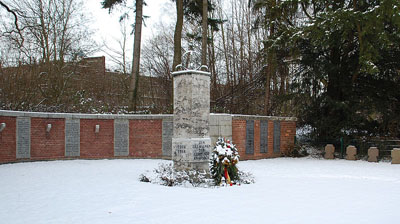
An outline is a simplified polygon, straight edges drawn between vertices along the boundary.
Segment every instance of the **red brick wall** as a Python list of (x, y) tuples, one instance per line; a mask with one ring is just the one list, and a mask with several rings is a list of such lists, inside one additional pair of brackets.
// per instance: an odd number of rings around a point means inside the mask
[(281, 121), (280, 153), (273, 153), (273, 139), (274, 121), (268, 121), (268, 153), (260, 153), (260, 120), (254, 120), (254, 154), (245, 154), (246, 132), (246, 120), (234, 119), (232, 122), (232, 136), (233, 142), (236, 146), (239, 151), (239, 153), (241, 160), (258, 159), (280, 157), (282, 152), (287, 150), (294, 145), (294, 138), (296, 131), (296, 121)]
[[(114, 156), (114, 136), (114, 121), (105, 119), (80, 119), (80, 158), (110, 158)], [(99, 133), (95, 133), (95, 125), (100, 125)]]
[[(242, 160), (269, 158), (281, 156), (281, 153), (293, 146), (296, 132), (296, 121), (280, 121), (281, 132), (280, 144), (281, 148), (279, 153), (273, 153), (273, 142), (274, 124), (273, 120), (268, 120), (268, 153), (260, 153), (260, 119), (254, 118), (254, 155), (249, 155), (245, 153), (246, 136), (246, 119), (232, 119), (232, 138), (233, 142), (237, 147)], [(31, 160), (61, 159), (65, 158), (65, 118), (47, 118), (31, 117)], [(114, 119), (88, 119), (80, 119), (80, 158), (114, 158)], [(155, 119), (133, 119), (129, 120), (129, 153), (128, 157), (135, 158), (162, 158), (162, 119), (157, 118)], [(0, 116), (0, 123), (6, 123), (6, 127), (0, 134), (0, 163), (16, 162), (16, 117), (6, 116)], [(46, 132), (47, 124), (53, 124), (50, 133)], [(95, 133), (95, 125), (100, 125), (100, 129), (99, 133)]]
[[(55, 159), (64, 158), (65, 150), (65, 119), (57, 119), (35, 118), (31, 118), (31, 159)], [(52, 125), (50, 132), (45, 131), (48, 124)]]
[(129, 156), (143, 158), (162, 158), (162, 120), (130, 120), (129, 129), (130, 133), (129, 142)]
[(16, 159), (16, 117), (10, 117), (0, 116), (0, 124), (5, 123), (6, 124), (6, 128), (1, 132), (0, 133), (0, 163), (11, 162), (15, 161)]
[(235, 144), (237, 149), (238, 149), (241, 161), (242, 160), (246, 160), (247, 158), (245, 153), (246, 133), (246, 120), (232, 120), (232, 138), (233, 144)]
[(294, 122), (285, 121), (281, 121), (281, 139), (280, 145), (281, 143), (281, 149), (286, 150), (290, 149), (289, 148), (294, 146), (294, 140), (296, 133), (296, 123)]

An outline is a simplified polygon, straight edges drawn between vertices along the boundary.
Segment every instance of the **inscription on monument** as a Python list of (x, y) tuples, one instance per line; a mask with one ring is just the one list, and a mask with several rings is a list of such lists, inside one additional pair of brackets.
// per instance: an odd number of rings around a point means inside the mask
[(280, 144), (281, 130), (280, 121), (274, 121), (274, 135), (273, 140), (274, 138), (273, 149), (274, 153), (279, 153), (280, 151)]
[(246, 154), (254, 154), (254, 120), (247, 120), (246, 123)]
[(266, 120), (261, 120), (260, 123), (260, 152), (263, 153), (267, 153), (268, 151), (268, 121)]
[(76, 157), (80, 156), (80, 119), (75, 119), (67, 118), (65, 121), (65, 156), (68, 157)]
[(173, 122), (171, 121), (163, 121), (162, 124), (162, 152), (163, 156), (167, 157), (171, 157), (172, 155), (172, 146), (173, 128)]
[(17, 134), (16, 145), (16, 157), (17, 159), (30, 158), (30, 139), (31, 125), (31, 121), (30, 117), (17, 117), (17, 126), (16, 130)]
[(194, 156), (193, 160), (196, 161), (205, 161), (209, 160), (210, 152), (210, 148), (211, 148), (210, 144), (208, 144), (204, 141), (198, 141), (200, 142), (196, 142), (192, 145), (193, 151), (193, 156)]
[(129, 154), (129, 120), (118, 119), (114, 119), (114, 156), (128, 156)]

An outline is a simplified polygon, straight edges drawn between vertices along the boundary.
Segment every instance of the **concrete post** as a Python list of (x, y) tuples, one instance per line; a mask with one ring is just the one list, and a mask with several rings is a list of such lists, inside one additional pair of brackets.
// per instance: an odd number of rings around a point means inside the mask
[(172, 157), (175, 169), (191, 169), (204, 170), (208, 171), (209, 167), (209, 158), (211, 151), (211, 140), (209, 136), (210, 99), (210, 73), (194, 70), (186, 70), (172, 73), (174, 81), (174, 108), (173, 127), (172, 150)]

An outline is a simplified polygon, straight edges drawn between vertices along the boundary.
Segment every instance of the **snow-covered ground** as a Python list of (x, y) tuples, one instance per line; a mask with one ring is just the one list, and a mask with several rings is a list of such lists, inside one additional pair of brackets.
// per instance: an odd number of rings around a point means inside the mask
[(39, 162), (0, 165), (0, 223), (10, 224), (15, 223), (119, 223), (232, 223), (342, 223), (398, 223), (400, 219), (400, 165), (392, 165), (388, 163), (371, 163), (360, 161), (279, 158), (264, 160), (239, 162), (239, 168), (253, 173), (256, 179), (256, 184), (229, 187), (211, 188), (197, 188), (167, 187), (138, 181), (139, 174), (157, 167), (160, 162), (169, 163), (162, 160), (86, 160)]

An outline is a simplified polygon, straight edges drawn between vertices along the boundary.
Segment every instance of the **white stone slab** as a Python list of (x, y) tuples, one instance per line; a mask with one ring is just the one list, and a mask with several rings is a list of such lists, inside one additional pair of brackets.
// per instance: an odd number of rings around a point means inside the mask
[(16, 122), (16, 158), (19, 159), (23, 159), (30, 158), (31, 138), (30, 139), (31, 131), (31, 118), (29, 117), (17, 117)]
[(114, 156), (128, 156), (129, 154), (129, 120), (123, 119), (115, 119), (114, 122)]
[(65, 156), (68, 157), (79, 157), (80, 155), (80, 119), (70, 118), (66, 118), (65, 121)]

